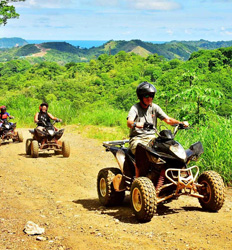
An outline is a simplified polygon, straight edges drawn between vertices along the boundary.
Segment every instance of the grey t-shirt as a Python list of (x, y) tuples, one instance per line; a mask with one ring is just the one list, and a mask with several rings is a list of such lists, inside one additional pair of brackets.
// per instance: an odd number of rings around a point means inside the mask
[[(152, 103), (152, 106), (150, 106), (146, 109), (145, 109), (141, 107), (140, 103), (136, 103), (138, 104), (133, 105), (130, 110), (128, 114), (127, 119), (130, 118), (136, 122), (141, 122), (146, 123), (144, 122), (152, 123), (156, 128), (157, 124), (157, 119), (158, 117), (161, 121), (162, 120), (168, 117), (162, 109), (156, 104)], [(130, 129), (130, 137), (139, 136), (141, 136), (145, 134), (147, 135), (151, 135), (155, 133), (155, 131), (153, 130), (149, 130), (149, 131), (135, 127), (135, 128)]]

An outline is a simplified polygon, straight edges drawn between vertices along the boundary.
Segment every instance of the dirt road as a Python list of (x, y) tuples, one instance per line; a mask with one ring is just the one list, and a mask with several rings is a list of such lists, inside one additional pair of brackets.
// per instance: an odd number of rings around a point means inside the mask
[[(190, 249), (223, 249), (227, 250), (232, 249), (232, 189), (227, 188), (226, 192), (227, 196), (225, 204), (218, 213), (203, 212), (196, 198), (183, 197), (170, 203), (158, 207), (157, 215), (148, 223), (142, 224), (137, 222), (131, 211), (128, 195), (122, 207), (105, 208), (99, 204), (96, 189), (96, 179), (99, 169), (106, 167), (117, 167), (116, 163), (112, 155), (106, 152), (99, 141), (84, 138), (70, 127), (65, 132), (64, 138), (70, 142), (71, 148), (71, 154), (69, 158), (48, 154), (41, 155), (36, 160), (25, 155), (25, 139), (29, 137), (29, 133), (24, 128), (22, 131), (25, 138), (23, 143), (8, 143), (0, 146), (0, 249), (30, 250), (41, 249), (45, 250), (50, 249), (64, 250), (71, 249), (92, 249), (96, 250), (133, 249)], [(28, 221), (32, 221), (45, 229), (44, 241), (36, 240), (37, 236), (29, 236), (23, 232), (24, 226)]]

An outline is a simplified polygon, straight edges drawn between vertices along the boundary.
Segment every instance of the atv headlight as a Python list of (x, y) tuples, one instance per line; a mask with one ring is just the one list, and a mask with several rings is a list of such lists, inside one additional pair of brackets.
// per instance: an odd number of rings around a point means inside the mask
[(55, 131), (53, 130), (48, 130), (48, 132), (52, 137), (54, 135)]
[(5, 124), (6, 129), (9, 129), (10, 127), (11, 126), (7, 124), (6, 126)]
[(186, 153), (183, 147), (179, 144), (174, 144), (176, 145), (171, 145), (169, 149), (177, 156), (182, 159), (185, 160), (186, 158)]

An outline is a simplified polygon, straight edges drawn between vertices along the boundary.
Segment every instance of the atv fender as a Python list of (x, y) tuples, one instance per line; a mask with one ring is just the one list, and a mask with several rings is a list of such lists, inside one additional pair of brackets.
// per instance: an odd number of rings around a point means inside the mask
[(123, 150), (119, 149), (116, 154), (115, 156), (119, 166), (122, 172), (123, 172), (123, 168), (125, 160), (125, 152)]
[(35, 133), (35, 129), (29, 129), (29, 131), (32, 135), (33, 134)]
[(113, 186), (116, 192), (117, 191), (122, 191), (126, 190), (124, 181), (123, 180), (123, 176), (121, 174), (117, 174), (113, 179)]
[(115, 191), (119, 192), (127, 190), (130, 190), (133, 180), (133, 178), (131, 178), (122, 174), (121, 175), (120, 173), (115, 176), (114, 177), (112, 181), (113, 182), (113, 186), (115, 190)]

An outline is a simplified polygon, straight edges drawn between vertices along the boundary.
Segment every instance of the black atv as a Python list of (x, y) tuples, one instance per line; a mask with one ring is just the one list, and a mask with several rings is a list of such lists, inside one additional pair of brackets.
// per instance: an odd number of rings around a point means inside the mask
[(185, 150), (178, 142), (173, 139), (179, 129), (185, 129), (182, 124), (176, 125), (173, 134), (170, 130), (166, 129), (159, 132), (152, 124), (145, 124), (144, 129), (155, 129), (156, 133), (158, 137), (150, 142), (149, 146), (145, 146), (139, 143), (137, 146), (135, 155), (133, 155), (129, 149), (124, 146), (130, 141), (126, 140), (103, 142), (106, 151), (112, 152), (116, 159), (120, 168), (106, 168), (99, 171), (97, 179), (97, 186), (98, 196), (101, 204), (105, 206), (113, 206), (122, 204), (125, 195), (125, 191), (130, 191), (130, 198), (133, 211), (137, 219), (142, 222), (150, 221), (156, 212), (157, 204), (170, 201), (177, 198), (182, 195), (186, 195), (198, 198), (201, 205), (204, 210), (216, 212), (223, 206), (225, 197), (224, 184), (220, 175), (214, 171), (207, 171), (202, 173), (197, 180), (199, 169), (197, 165), (188, 167), (189, 161), (196, 161), (203, 152), (203, 147), (200, 141), (191, 145), (189, 149)]
[[(6, 140), (8, 140), (12, 139), (13, 142), (19, 141), (17, 142), (23, 142), (23, 136), (21, 132), (21, 131), (16, 132), (15, 130), (16, 128), (16, 123), (12, 123), (7, 120), (1, 120), (0, 118), (0, 125), (1, 123), (0, 130), (0, 144)], [(8, 118), (11, 119), (13, 118)]]
[(43, 126), (38, 126), (34, 129), (28, 131), (32, 134), (33, 138), (27, 139), (26, 144), (26, 153), (27, 155), (31, 155), (33, 158), (37, 158), (39, 156), (39, 152), (44, 152), (52, 150), (54, 151), (56, 155), (62, 154), (64, 158), (65, 157), (69, 157), (70, 153), (70, 146), (68, 142), (66, 141), (59, 141), (59, 140), (62, 136), (64, 132), (64, 128), (59, 130), (54, 127), (54, 124), (60, 120), (56, 120), (53, 124), (51, 123), (44, 123)]

